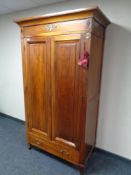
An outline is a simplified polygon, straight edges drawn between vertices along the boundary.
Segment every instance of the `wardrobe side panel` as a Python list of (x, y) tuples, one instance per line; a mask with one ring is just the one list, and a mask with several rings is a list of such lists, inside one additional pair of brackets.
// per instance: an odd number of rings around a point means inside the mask
[(96, 141), (97, 124), (98, 116), (99, 102), (100, 90), (101, 76), (103, 57), (103, 51), (104, 39), (96, 35), (92, 34), (91, 39), (91, 47), (90, 54), (89, 69), (88, 80), (87, 105), (86, 121), (85, 136), (86, 149), (85, 150), (87, 155), (90, 153), (95, 145)]

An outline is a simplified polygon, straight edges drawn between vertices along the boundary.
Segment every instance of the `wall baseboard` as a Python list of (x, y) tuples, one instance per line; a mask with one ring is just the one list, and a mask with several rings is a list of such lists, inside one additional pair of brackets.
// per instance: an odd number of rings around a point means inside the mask
[(19, 119), (12, 116), (8, 115), (4, 113), (1, 113), (0, 111), (0, 117), (4, 117), (17, 121), (22, 123), (25, 124), (25, 121)]
[[(108, 156), (112, 158), (117, 159), (131, 163), (131, 160), (129, 159), (116, 154), (105, 150), (97, 147), (95, 147), (94, 151), (97, 152), (98, 152), (104, 155)], [(9, 118), (9, 119), (17, 121), (23, 124), (25, 124), (25, 121), (19, 119), (14, 117), (0, 112), (0, 117), (2, 117)]]
[(131, 160), (122, 156), (116, 154), (105, 150), (97, 147), (95, 147), (95, 151), (107, 156), (108, 156), (112, 158), (124, 161), (129, 162), (131, 163)]

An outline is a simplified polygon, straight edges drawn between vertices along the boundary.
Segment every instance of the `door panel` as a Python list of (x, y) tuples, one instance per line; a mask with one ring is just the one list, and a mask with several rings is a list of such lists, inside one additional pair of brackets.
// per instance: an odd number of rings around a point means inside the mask
[(26, 57), (28, 64), (27, 63), (28, 75), (27, 86), (28, 90), (29, 102), (28, 106), (29, 106), (29, 126), (29, 130), (38, 134), (48, 137), (50, 136), (51, 125), (50, 124), (49, 97), (50, 83), (49, 62), (48, 64), (49, 59), (47, 54), (48, 46), (47, 47), (48, 42), (46, 38), (31, 38), (26, 40)]
[(52, 136), (53, 140), (73, 147), (79, 149), (80, 133), (80, 126), (79, 128), (80, 120), (80, 116), (78, 115), (79, 105), (78, 106), (79, 101), (78, 97), (79, 89), (78, 69), (77, 62), (79, 58), (80, 42), (80, 35), (78, 34), (76, 35), (55, 36), (52, 40), (51, 50), (52, 70), (52, 97), (53, 101), (52, 108)]

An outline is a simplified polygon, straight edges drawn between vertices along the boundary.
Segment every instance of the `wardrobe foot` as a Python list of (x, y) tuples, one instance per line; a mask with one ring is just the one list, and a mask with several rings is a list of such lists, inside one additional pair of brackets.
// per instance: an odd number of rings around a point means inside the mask
[(30, 151), (32, 147), (31, 144), (28, 144), (28, 148)]
[(79, 165), (79, 167), (80, 175), (84, 175), (85, 167), (84, 165)]

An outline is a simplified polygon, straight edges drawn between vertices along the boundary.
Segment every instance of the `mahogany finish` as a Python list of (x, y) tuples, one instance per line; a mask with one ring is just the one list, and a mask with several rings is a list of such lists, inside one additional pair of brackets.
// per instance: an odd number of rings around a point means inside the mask
[[(100, 87), (101, 75), (103, 56), (103, 51), (105, 32), (105, 28), (110, 23), (97, 6), (80, 11), (73, 12), (66, 14), (53, 15), (26, 19), (15, 21), (21, 26), (22, 53), (23, 57), (23, 73), (24, 85), (25, 103), (26, 115), (27, 137), (27, 141), (28, 145), (35, 146), (74, 164), (79, 166), (80, 172), (83, 173), (85, 166), (85, 161), (90, 155), (95, 145), (99, 103)], [(89, 56), (87, 67), (80, 66), (78, 63), (81, 57), (86, 52)]]

